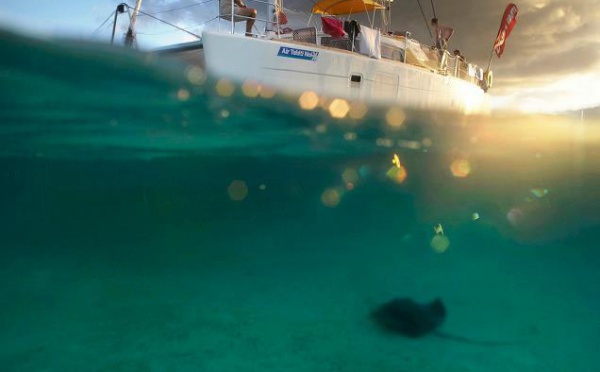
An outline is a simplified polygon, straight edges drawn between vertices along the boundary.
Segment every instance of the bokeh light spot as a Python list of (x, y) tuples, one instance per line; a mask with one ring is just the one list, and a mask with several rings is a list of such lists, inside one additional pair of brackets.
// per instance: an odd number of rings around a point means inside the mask
[(342, 174), (342, 178), (345, 184), (346, 183), (347, 184), (352, 183), (352, 184), (356, 183), (359, 179), (359, 175), (357, 171), (353, 168), (346, 168)]
[(187, 69), (186, 74), (187, 79), (193, 84), (198, 85), (202, 84), (204, 83), (206, 79), (206, 75), (203, 69), (197, 66), (192, 66)]
[(321, 198), (322, 203), (326, 206), (332, 208), (336, 207), (339, 203), (341, 198), (341, 192), (336, 188), (328, 188), (322, 193)]
[(386, 138), (377, 138), (376, 141), (376, 145), (382, 147), (386, 147), (390, 148), (394, 146), (394, 142), (392, 139)]
[(179, 100), (184, 101), (188, 100), (190, 97), (190, 92), (186, 89), (182, 88), (178, 90), (177, 96)]
[(404, 166), (396, 167), (398, 166), (393, 166), (386, 172), (386, 176), (391, 180), (399, 184), (403, 183), (406, 180), (407, 176), (407, 172)]
[(228, 193), (231, 200), (236, 201), (243, 201), (247, 196), (248, 192), (248, 188), (245, 182), (241, 180), (236, 180), (232, 181), (228, 188)]
[(357, 134), (353, 132), (348, 132), (344, 133), (344, 139), (347, 141), (353, 141), (357, 139)]
[(362, 102), (353, 102), (350, 107), (350, 112), (349, 110), (348, 116), (353, 119), (358, 120), (362, 119), (366, 114), (368, 110), (366, 104)]
[(530, 190), (533, 195), (538, 198), (541, 198), (547, 195), (549, 191), (548, 189), (540, 188), (535, 188)]
[(454, 177), (463, 178), (467, 177), (471, 172), (471, 166), (469, 162), (465, 159), (457, 159), (451, 164), (450, 169)]
[(343, 99), (334, 99), (329, 106), (329, 112), (332, 118), (341, 119), (345, 117), (348, 113), (350, 109), (350, 107), (347, 101)]
[(274, 97), (276, 93), (276, 89), (272, 88), (273, 87), (261, 86), (259, 93), (260, 97), (264, 98), (265, 99), (270, 99)]
[(332, 101), (332, 100), (329, 99), (325, 97), (321, 96), (318, 101), (318, 106), (323, 109), (327, 111)]
[(248, 80), (243, 83), (242, 87), (242, 91), (245, 96), (251, 98), (253, 98), (257, 97), (261, 89), (261, 87), (257, 82), (249, 80)]
[(508, 222), (514, 227), (520, 225), (523, 220), (525, 216), (522, 210), (516, 207), (512, 207), (507, 213), (506, 217)]
[(224, 79), (220, 79), (217, 83), (215, 88), (218, 95), (224, 97), (228, 97), (232, 96), (235, 90), (235, 86), (234, 85), (231, 81)]
[(298, 103), (300, 107), (304, 110), (312, 110), (316, 108), (319, 102), (319, 98), (315, 92), (309, 91), (305, 91), (307, 92), (302, 93), (298, 100)]
[(444, 253), (448, 248), (450, 244), (450, 242), (448, 238), (444, 235), (435, 235), (431, 240), (430, 245), (433, 250), (438, 253)]
[(406, 117), (404, 110), (398, 107), (391, 107), (386, 114), (386, 121), (389, 126), (394, 129), (399, 129), (405, 121)]
[(392, 163), (398, 168), (402, 167), (401, 166), (401, 163), (398, 155), (394, 153)]
[(318, 133), (326, 133), (327, 131), (327, 125), (325, 124), (320, 124), (316, 126), (315, 131)]
[(361, 178), (365, 178), (369, 176), (371, 171), (367, 165), (361, 165), (358, 171), (359, 175)]
[(403, 148), (414, 150), (418, 150), (422, 147), (420, 142), (416, 141), (399, 139), (397, 141), (397, 146)]

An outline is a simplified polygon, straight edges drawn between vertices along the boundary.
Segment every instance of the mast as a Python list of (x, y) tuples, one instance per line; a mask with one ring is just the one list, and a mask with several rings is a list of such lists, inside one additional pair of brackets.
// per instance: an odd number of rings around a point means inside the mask
[(125, 45), (131, 47), (133, 44), (135, 40), (135, 25), (140, 8), (143, 0), (137, 0), (133, 14), (132, 13), (129, 26), (125, 39)]
[(125, 12), (125, 8), (128, 6), (124, 3), (122, 3), (118, 5), (115, 11), (114, 19), (113, 24), (111, 39), (111, 44), (113, 44), (116, 31), (117, 21), (118, 15)]

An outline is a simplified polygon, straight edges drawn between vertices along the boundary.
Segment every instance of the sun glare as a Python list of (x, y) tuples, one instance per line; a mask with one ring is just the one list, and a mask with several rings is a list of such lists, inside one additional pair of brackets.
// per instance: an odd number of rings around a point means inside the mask
[(491, 95), (491, 106), (496, 110), (500, 110), (515, 111), (527, 113), (557, 113), (570, 110), (575, 110), (585, 107), (593, 107), (599, 104), (598, 100), (600, 96), (600, 87), (597, 83), (600, 79), (600, 72), (586, 74), (576, 74), (560, 79), (554, 81), (541, 87), (515, 87), (512, 93), (498, 96)]

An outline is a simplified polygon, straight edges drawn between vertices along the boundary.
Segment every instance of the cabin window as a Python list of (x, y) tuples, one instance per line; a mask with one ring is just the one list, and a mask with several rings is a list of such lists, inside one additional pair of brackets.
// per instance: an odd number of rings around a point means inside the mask
[(363, 78), (362, 74), (358, 74), (358, 73), (356, 74), (351, 74), (349, 79), (350, 87), (352, 87), (356, 88), (361, 86), (361, 83)]
[(403, 50), (396, 47), (391, 46), (387, 45), (381, 45), (381, 54), (382, 58), (383, 58), (396, 61), (401, 61), (405, 60), (403, 58), (404, 52)]
[(392, 51), (391, 58), (392, 60), (397, 61), (403, 61), (403, 51), (399, 49), (395, 49)]

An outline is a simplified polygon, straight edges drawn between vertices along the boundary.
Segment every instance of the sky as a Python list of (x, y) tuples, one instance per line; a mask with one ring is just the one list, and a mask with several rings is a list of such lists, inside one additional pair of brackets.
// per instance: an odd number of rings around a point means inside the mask
[[(508, 39), (504, 53), (500, 59), (494, 57), (491, 67), (494, 73), (494, 85), (490, 91), (495, 106), (534, 112), (552, 112), (600, 106), (600, 0), (516, 0), (519, 11), (517, 25)], [(75, 1), (3, 0), (0, 4), (0, 26), (35, 36), (50, 37), (65, 37), (109, 42), (112, 24), (112, 13), (121, 0), (81, 0)], [(433, 0), (436, 15), (440, 22), (453, 28), (455, 32), (448, 49), (460, 49), (468, 61), (486, 67), (501, 18), (508, 1), (504, 0)], [(205, 28), (217, 27), (215, 20), (201, 25), (216, 15), (216, 0), (144, 0), (142, 10), (198, 34)], [(412, 37), (424, 43), (432, 43), (417, 0), (395, 0), (392, 7), (392, 29), (412, 31)], [(137, 27), (140, 48), (146, 48), (192, 40), (193, 37), (144, 16), (139, 19)], [(310, 0), (284, 0), (284, 6), (308, 13), (314, 3)], [(432, 0), (420, 0), (427, 19), (433, 17)], [(118, 24), (117, 39), (121, 40), (127, 25), (126, 17), (122, 15)], [(124, 1), (133, 7), (135, 0)], [(104, 27), (98, 27), (108, 19)], [(258, 6), (260, 18), (262, 9)]]

